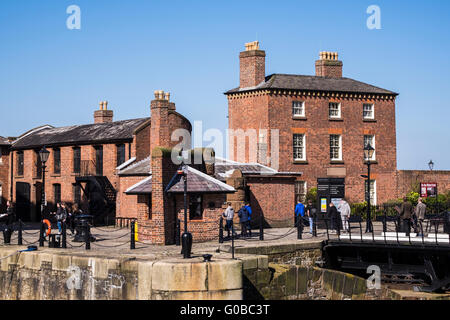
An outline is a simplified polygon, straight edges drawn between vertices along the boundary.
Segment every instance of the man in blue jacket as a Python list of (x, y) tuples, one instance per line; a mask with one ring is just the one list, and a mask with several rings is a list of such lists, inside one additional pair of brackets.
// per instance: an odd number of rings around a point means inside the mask
[(300, 224), (301, 222), (301, 217), (304, 217), (305, 213), (305, 208), (303, 204), (301, 203), (300, 199), (299, 199), (295, 207), (295, 226), (297, 226), (299, 222)]
[(252, 210), (250, 206), (249, 202), (245, 202), (245, 207), (248, 213), (248, 218), (247, 227), (249, 234), (250, 238), (252, 235), (251, 228), (251, 224), (250, 224), (251, 222)]

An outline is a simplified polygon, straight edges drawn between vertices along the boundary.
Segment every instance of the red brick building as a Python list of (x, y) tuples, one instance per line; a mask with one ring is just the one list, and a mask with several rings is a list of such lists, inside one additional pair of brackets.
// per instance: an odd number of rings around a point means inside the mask
[[(230, 152), (231, 158), (245, 162), (256, 161), (286, 172), (303, 172), (302, 176), (297, 178), (294, 189), (295, 197), (304, 197), (307, 190), (317, 185), (317, 178), (337, 177), (345, 179), (346, 195), (352, 203), (365, 201), (365, 180), (360, 176), (368, 171), (362, 151), (368, 141), (376, 150), (372, 162), (372, 201), (380, 203), (396, 197), (397, 192), (396, 183), (396, 140), (395, 101), (397, 93), (341, 76), (343, 63), (339, 61), (337, 53), (322, 52), (316, 63), (316, 76), (288, 74), (279, 74), (265, 75), (265, 52), (259, 49), (259, 43), (246, 44), (246, 50), (240, 53), (240, 86), (225, 93), (228, 99), (229, 109), (229, 128), (235, 130), (242, 129), (245, 133), (252, 129), (256, 130), (256, 141), (250, 142), (251, 137), (249, 133), (244, 148), (235, 142)], [(295, 207), (293, 197), (289, 196), (286, 200), (291, 208)], [(261, 159), (261, 151), (268, 154), (268, 160)], [(238, 148), (246, 151), (244, 157)], [(236, 139), (233, 135), (229, 139)]]
[(6, 208), (6, 202), (9, 198), (10, 189), (9, 184), (10, 177), (9, 176), (9, 162), (10, 144), (9, 140), (0, 136), (0, 212), (4, 212)]

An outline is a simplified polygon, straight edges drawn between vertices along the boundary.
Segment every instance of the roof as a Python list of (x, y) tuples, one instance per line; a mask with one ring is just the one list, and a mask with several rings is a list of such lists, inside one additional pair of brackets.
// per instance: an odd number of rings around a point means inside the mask
[(57, 128), (49, 126), (44, 126), (28, 132), (17, 139), (12, 145), (14, 149), (26, 149), (44, 146), (51, 147), (56, 146), (99, 143), (128, 141), (133, 139), (133, 131), (150, 118), (141, 118), (112, 122), (62, 127)]
[(297, 176), (302, 175), (302, 172), (281, 172), (267, 166), (257, 163), (243, 163), (234, 161), (227, 159), (216, 157), (215, 160), (215, 174), (216, 178), (223, 180), (231, 176), (234, 170), (240, 170), (244, 176), (254, 175), (263, 176)]
[[(236, 190), (232, 187), (204, 173), (189, 166), (187, 166), (187, 193), (234, 193)], [(134, 195), (139, 194), (150, 194), (152, 191), (152, 177), (147, 177), (149, 178), (144, 179), (138, 183), (132, 186), (125, 191), (126, 194)], [(184, 184), (182, 180), (180, 180), (169, 189), (168, 193), (184, 193)]]
[(150, 156), (140, 161), (136, 162), (134, 157), (134, 161), (129, 161), (128, 165), (124, 166), (123, 165), (117, 168), (119, 170), (118, 173), (119, 176), (134, 175), (147, 175), (151, 174), (151, 158)]
[(0, 145), (3, 146), (9, 146), (11, 144), (8, 139), (1, 136), (0, 137)]
[(264, 82), (254, 87), (244, 88), (236, 88), (228, 91), (224, 94), (228, 94), (265, 89), (282, 89), (314, 91), (360, 93), (391, 95), (398, 95), (397, 93), (371, 85), (349, 78), (335, 78), (314, 76), (302, 75), (280, 74), (273, 74), (266, 77)]

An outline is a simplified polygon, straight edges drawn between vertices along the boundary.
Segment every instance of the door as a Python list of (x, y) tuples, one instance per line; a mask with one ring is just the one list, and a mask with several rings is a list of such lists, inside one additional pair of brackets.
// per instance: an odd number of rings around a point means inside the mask
[(30, 220), (30, 184), (21, 182), (17, 182), (16, 185), (16, 213), (17, 219), (21, 219), (22, 221), (29, 222)]
[(99, 176), (103, 176), (103, 147), (101, 146), (97, 147), (95, 147), (96, 153), (96, 175)]

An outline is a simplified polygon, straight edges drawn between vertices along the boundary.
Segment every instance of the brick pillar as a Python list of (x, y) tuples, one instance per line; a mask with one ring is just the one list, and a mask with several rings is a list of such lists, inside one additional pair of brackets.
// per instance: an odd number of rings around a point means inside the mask
[(256, 42), (248, 43), (246, 45), (246, 50), (240, 53), (240, 88), (244, 88), (251, 87), (255, 86), (261, 83), (265, 80), (265, 51), (259, 49), (259, 42), (255, 41)]
[(320, 52), (320, 59), (316, 61), (315, 65), (316, 69), (316, 76), (335, 78), (342, 78), (342, 73), (343, 65), (342, 61), (338, 61), (338, 53), (334, 52)]
[(169, 109), (174, 111), (175, 107), (174, 104), (169, 102), (170, 94), (160, 90), (161, 91), (155, 91), (155, 99), (151, 101), (151, 122), (150, 145), (150, 150), (152, 150), (156, 147), (170, 147), (170, 136), (168, 118), (168, 113)]

